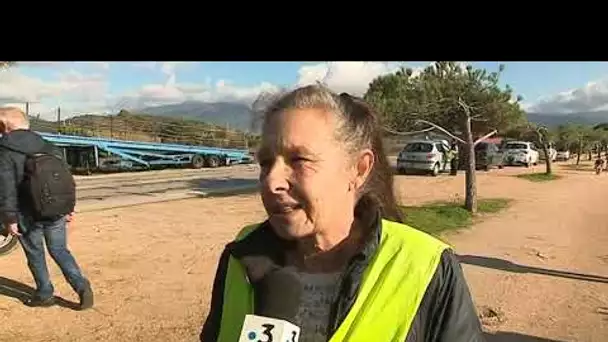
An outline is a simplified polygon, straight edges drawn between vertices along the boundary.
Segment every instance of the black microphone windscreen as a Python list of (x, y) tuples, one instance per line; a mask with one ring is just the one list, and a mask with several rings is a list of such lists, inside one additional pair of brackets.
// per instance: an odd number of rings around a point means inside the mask
[(257, 286), (256, 297), (256, 302), (258, 303), (257, 314), (264, 316), (285, 320), (292, 322), (297, 313), (302, 292), (302, 286), (298, 274), (293, 271), (283, 268), (272, 271), (260, 280)]

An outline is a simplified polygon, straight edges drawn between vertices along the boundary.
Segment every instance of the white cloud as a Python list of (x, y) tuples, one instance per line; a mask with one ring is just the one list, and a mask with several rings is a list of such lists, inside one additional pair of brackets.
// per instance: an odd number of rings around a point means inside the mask
[(19, 68), (12, 68), (0, 72), (0, 103), (18, 105), (24, 108), (26, 102), (30, 102), (30, 112), (34, 114), (39, 113), (45, 118), (53, 118), (57, 107), (62, 105), (69, 112), (93, 110), (104, 110), (108, 89), (107, 77), (100, 73), (85, 74), (73, 69), (58, 72), (57, 78), (52, 81), (47, 81), (24, 74)]
[[(61, 63), (54, 62), (20, 63), (22, 67), (12, 68), (0, 73), (0, 103), (24, 106), (23, 102), (30, 101), (30, 114), (40, 113), (43, 118), (54, 119), (57, 107), (61, 105), (63, 118), (83, 113), (103, 113), (116, 112), (123, 108), (130, 109), (189, 101), (215, 102), (220, 101), (238, 101), (250, 104), (260, 92), (278, 90), (279, 85), (263, 82), (250, 86), (240, 86), (228, 80), (212, 80), (208, 78), (205, 82), (193, 84), (180, 82), (180, 72), (185, 71), (194, 64), (187, 62), (143, 62), (127, 63), (132, 67), (140, 68), (149, 72), (155, 72), (164, 77), (162, 82), (147, 84), (135, 89), (118, 94), (110, 94), (108, 75), (112, 64), (104, 62)], [(328, 62), (303, 65), (298, 72), (298, 79), (295, 85), (302, 85), (321, 81), (337, 92), (349, 92), (356, 95), (362, 95), (375, 77), (395, 71), (403, 64), (392, 62)], [(55, 71), (55, 78), (44, 78), (32, 77), (37, 73), (25, 72), (27, 68), (50, 68)], [(414, 68), (417, 72), (423, 68)]]
[(524, 108), (530, 112), (535, 112), (561, 114), (565, 114), (579, 112), (585, 112), (608, 109), (608, 78), (604, 78), (599, 80), (590, 82), (581, 87), (558, 93), (554, 95), (542, 97), (531, 103), (526, 104)]
[(306, 65), (301, 67), (298, 72), (299, 76), (297, 84), (299, 86), (311, 84), (319, 81), (325, 84), (331, 89), (337, 92), (346, 92), (360, 96), (364, 94), (370, 82), (375, 78), (381, 75), (394, 72), (400, 67), (400, 64), (392, 62), (328, 62), (310, 65)]
[(278, 87), (266, 82), (250, 87), (244, 87), (235, 85), (228, 80), (219, 80), (214, 83), (208, 77), (203, 84), (179, 83), (178, 71), (184, 70), (191, 66), (192, 62), (137, 62), (132, 64), (135, 67), (150, 70), (156, 70), (164, 74), (166, 78), (164, 83), (151, 84), (145, 85), (138, 89), (127, 93), (120, 96), (117, 100), (121, 107), (130, 108), (139, 108), (158, 105), (178, 103), (186, 101), (200, 101), (205, 102), (228, 101), (237, 101), (249, 103), (262, 91), (270, 91), (278, 89)]
[[(395, 72), (401, 67), (411, 67), (407, 63), (389, 62), (326, 62), (302, 66), (298, 72), (299, 77), (297, 83), (298, 86), (311, 84), (318, 81), (322, 82), (335, 92), (347, 92), (359, 96), (364, 94), (372, 80), (379, 76)], [(423, 71), (426, 66), (433, 65), (433, 61), (425, 65), (411, 68), (414, 76)], [(465, 69), (469, 62), (456, 62), (461, 68)]]

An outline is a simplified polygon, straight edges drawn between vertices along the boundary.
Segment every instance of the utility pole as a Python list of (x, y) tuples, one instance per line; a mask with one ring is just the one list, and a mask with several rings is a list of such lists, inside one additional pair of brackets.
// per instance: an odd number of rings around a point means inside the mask
[(39, 101), (24, 101), (26, 102), (22, 102), (25, 106), (24, 110), (25, 114), (29, 117), (30, 109), (30, 105), (34, 103), (39, 103)]
[(57, 111), (57, 133), (60, 134), (61, 134), (61, 111), (60, 106), (58, 106)]

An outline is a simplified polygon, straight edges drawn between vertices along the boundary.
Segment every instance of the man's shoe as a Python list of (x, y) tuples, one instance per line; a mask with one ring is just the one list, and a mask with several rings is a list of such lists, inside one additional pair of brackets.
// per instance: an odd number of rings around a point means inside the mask
[(45, 298), (42, 298), (37, 296), (33, 296), (24, 301), (24, 305), (31, 307), (49, 307), (54, 305), (55, 303), (55, 297), (53, 296)]
[(94, 304), (94, 297), (92, 289), (90, 284), (88, 282), (87, 284), (83, 291), (79, 293), (78, 293), (80, 301), (79, 310), (84, 310), (92, 308)]

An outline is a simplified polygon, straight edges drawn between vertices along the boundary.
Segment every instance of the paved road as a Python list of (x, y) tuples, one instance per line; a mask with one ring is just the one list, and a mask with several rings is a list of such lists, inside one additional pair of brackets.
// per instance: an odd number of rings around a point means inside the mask
[[(77, 212), (93, 211), (147, 203), (176, 200), (206, 195), (210, 193), (226, 191), (228, 189), (250, 189), (257, 185), (258, 171), (257, 165), (251, 164), (212, 169), (178, 169), (101, 175), (83, 176), (76, 176), (78, 196)], [(389, 157), (391, 164), (396, 164), (396, 157)]]
[(82, 177), (76, 177), (78, 197), (77, 212), (90, 211), (155, 202), (191, 198), (229, 189), (249, 189), (255, 187), (257, 183), (258, 171), (255, 165), (239, 165), (228, 168), (193, 170), (170, 170)]

